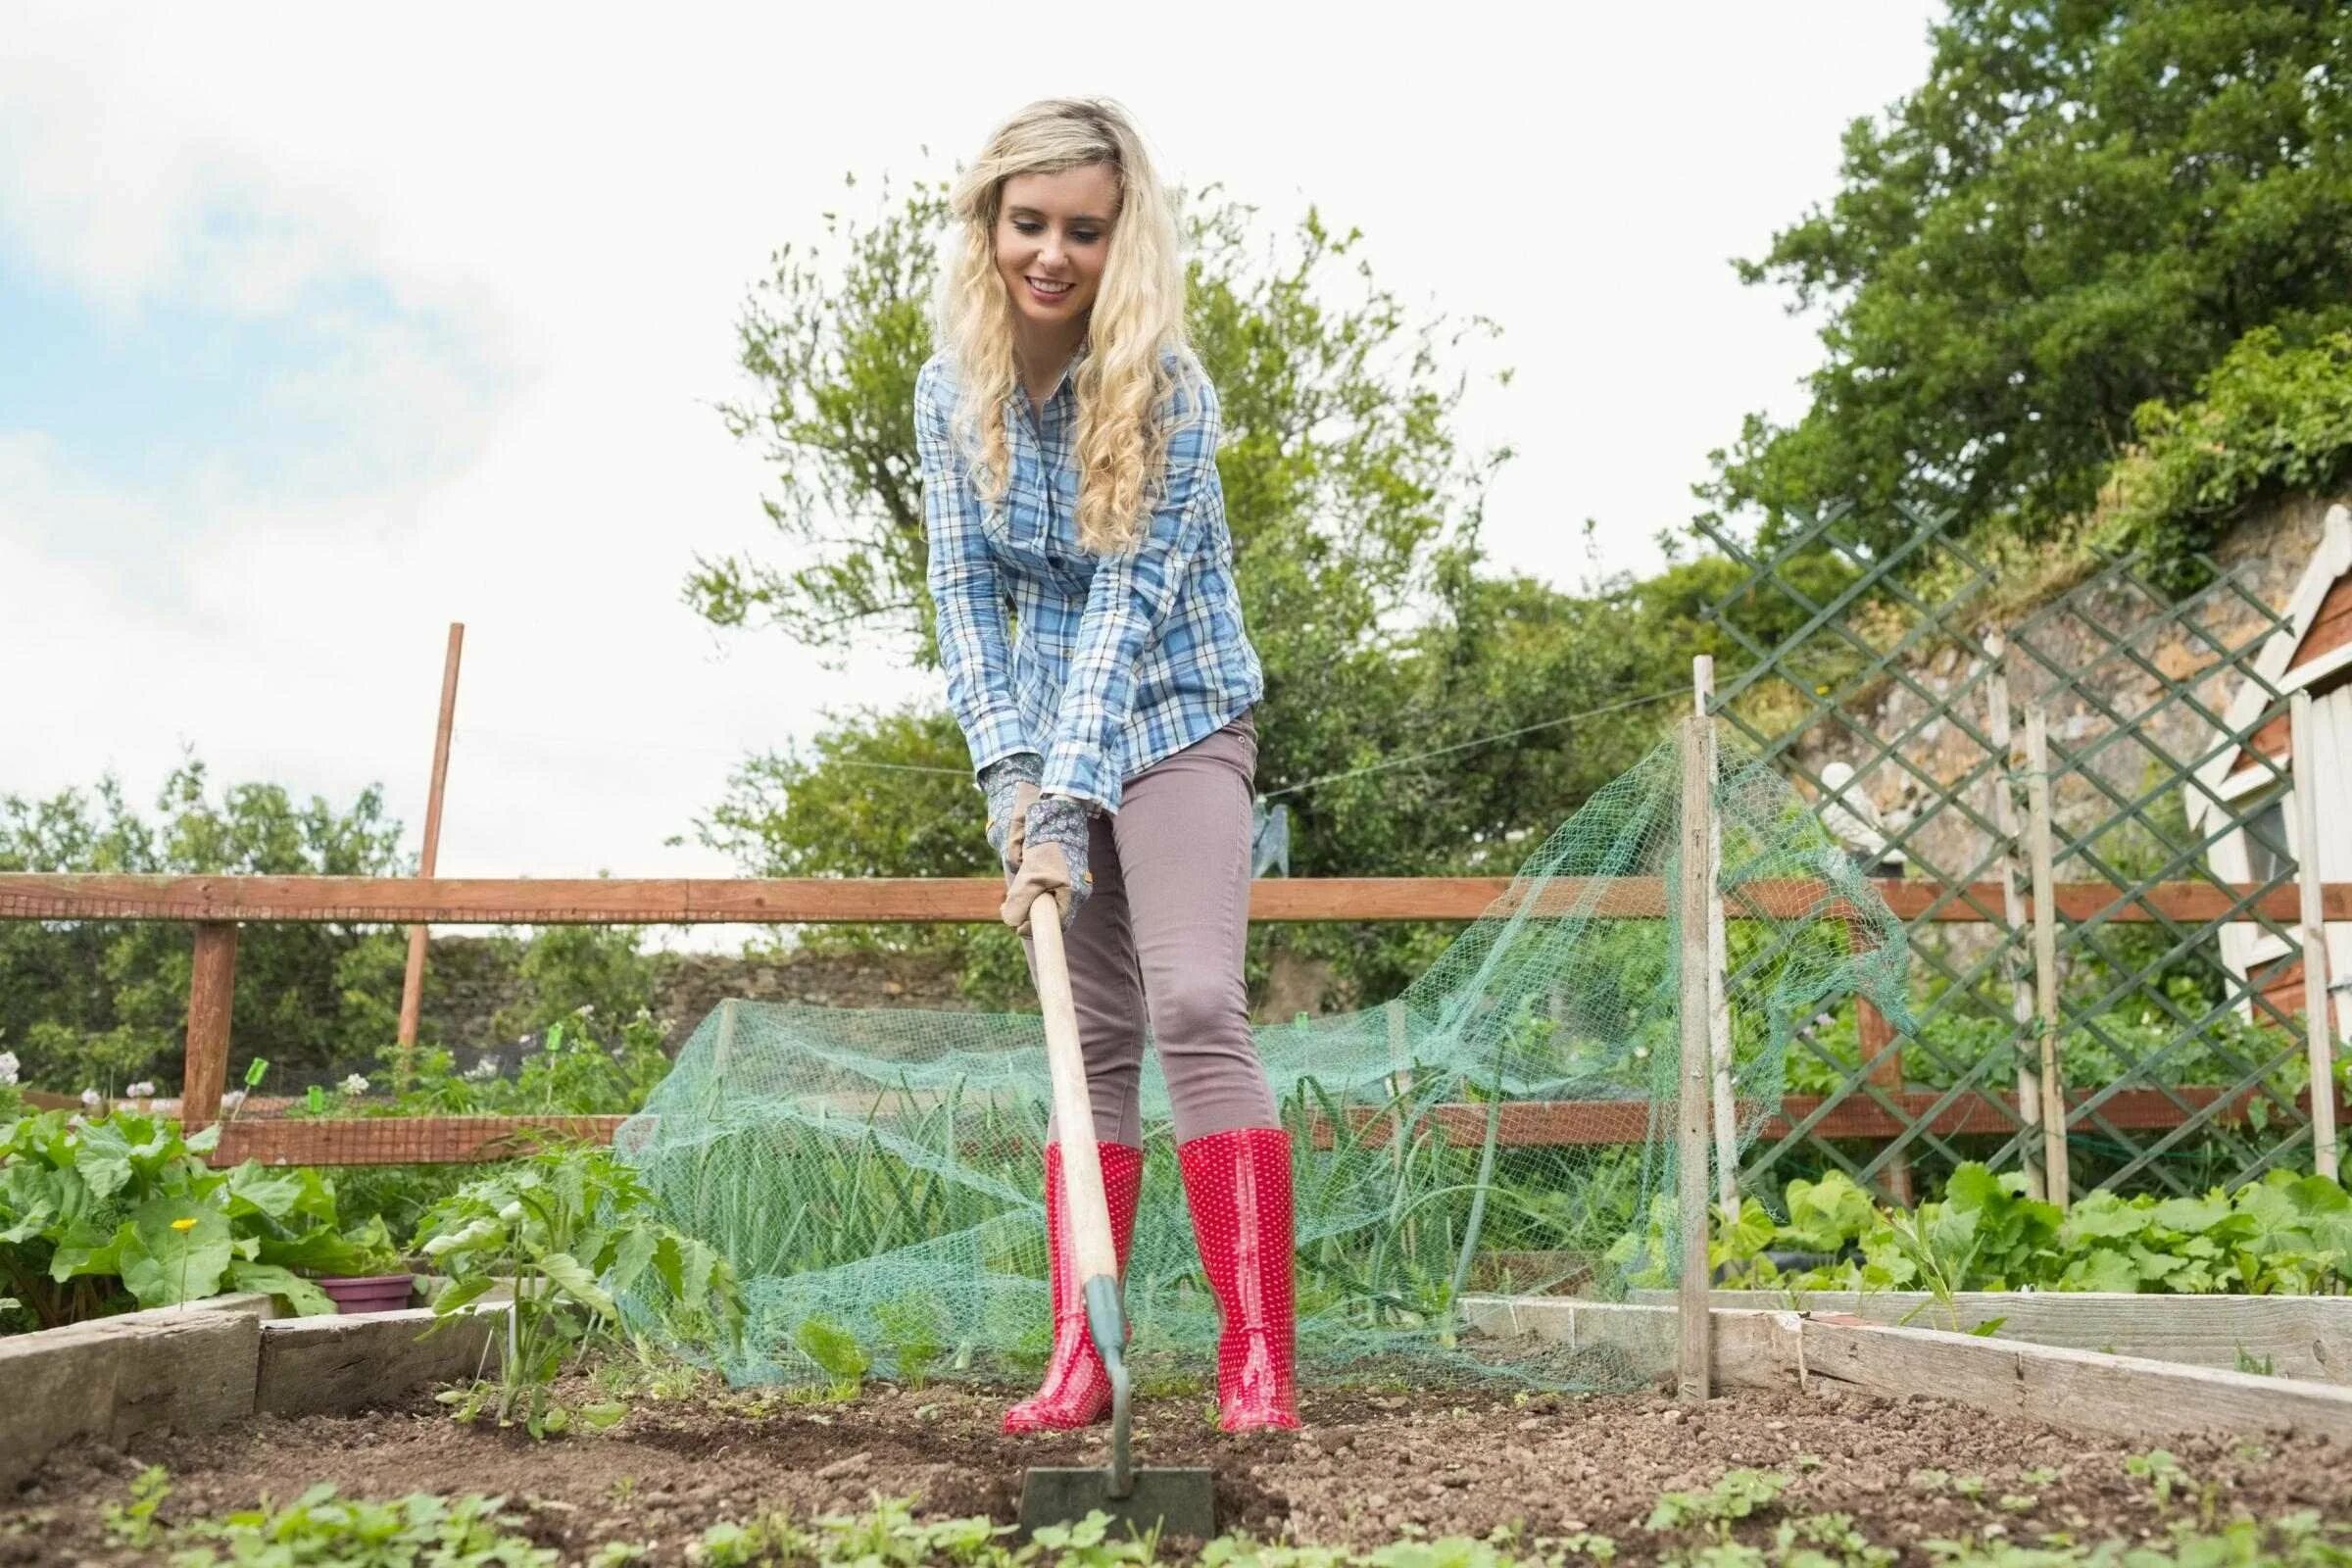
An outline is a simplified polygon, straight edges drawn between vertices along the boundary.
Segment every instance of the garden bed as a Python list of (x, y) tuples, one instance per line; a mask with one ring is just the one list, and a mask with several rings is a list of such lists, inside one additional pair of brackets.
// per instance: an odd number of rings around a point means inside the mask
[[(2324, 1439), (2201, 1437), (2169, 1445), (2180, 1476), (2162, 1490), (2130, 1466), (2144, 1445), (2082, 1436), (1935, 1400), (1879, 1398), (1819, 1378), (1807, 1390), (1741, 1391), (1688, 1408), (1655, 1395), (1521, 1397), (1500, 1390), (1439, 1395), (1310, 1389), (1302, 1398), (1305, 1432), (1227, 1438), (1209, 1428), (1200, 1396), (1148, 1398), (1139, 1404), (1138, 1454), (1148, 1462), (1212, 1464), (1226, 1527), (1269, 1538), (1372, 1547), (1413, 1533), (1482, 1536), (1506, 1525), (1533, 1537), (1609, 1536), (1621, 1561), (1646, 1561), (1690, 1539), (1644, 1528), (1662, 1494), (1704, 1490), (1742, 1468), (1787, 1476), (1781, 1498), (1733, 1528), (1740, 1539), (1768, 1541), (1780, 1521), (1849, 1512), (1871, 1541), (1924, 1562), (1923, 1540), (2158, 1537), (2210, 1487), (2219, 1509), (2271, 1520), (2302, 1509), (2352, 1520), (2352, 1466)], [(319, 1481), (349, 1495), (506, 1494), (523, 1534), (578, 1562), (607, 1541), (654, 1544), (646, 1562), (678, 1563), (708, 1526), (780, 1508), (802, 1515), (863, 1506), (871, 1494), (909, 1496), (922, 1516), (1012, 1518), (1023, 1464), (1091, 1462), (1101, 1453), (1098, 1435), (1007, 1440), (997, 1431), (1005, 1394), (941, 1387), (868, 1393), (848, 1403), (801, 1403), (771, 1390), (641, 1400), (609, 1432), (535, 1444), (516, 1431), (457, 1424), (424, 1393), (364, 1414), (268, 1416), (211, 1435), (142, 1434), (121, 1449), (79, 1443), (57, 1454), (0, 1512), (0, 1564), (164, 1561), (114, 1546), (102, 1515), (148, 1463), (167, 1466), (173, 1485), (157, 1517), (170, 1522), (290, 1499)]]

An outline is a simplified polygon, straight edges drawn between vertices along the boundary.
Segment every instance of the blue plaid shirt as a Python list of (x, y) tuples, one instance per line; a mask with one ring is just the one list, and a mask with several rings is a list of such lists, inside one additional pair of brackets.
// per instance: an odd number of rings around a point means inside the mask
[(1236, 719), (1263, 695), (1262, 669), (1243, 627), (1215, 453), (1222, 425), (1216, 394), (1197, 366), (1170, 356), (1179, 389), (1159, 413), (1173, 420), (1164, 492), (1141, 544), (1128, 555), (1098, 557), (1080, 547), (1077, 523), (1075, 359), (1038, 416), (1023, 391), (1004, 410), (1010, 475), (1003, 506), (986, 510), (949, 429), (956, 393), (955, 368), (943, 350), (921, 368), (914, 410), (929, 540), (928, 574), (950, 705), (967, 740), (974, 771), (1023, 751), (1042, 756), (1041, 789), (1118, 808), (1126, 779)]

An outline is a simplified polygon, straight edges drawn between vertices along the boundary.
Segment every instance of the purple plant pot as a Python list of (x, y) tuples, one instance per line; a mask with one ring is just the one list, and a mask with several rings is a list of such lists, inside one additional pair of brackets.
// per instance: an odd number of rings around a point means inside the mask
[(398, 1310), (408, 1307), (414, 1289), (414, 1276), (403, 1274), (358, 1277), (320, 1276), (316, 1282), (336, 1304), (339, 1313), (346, 1314)]

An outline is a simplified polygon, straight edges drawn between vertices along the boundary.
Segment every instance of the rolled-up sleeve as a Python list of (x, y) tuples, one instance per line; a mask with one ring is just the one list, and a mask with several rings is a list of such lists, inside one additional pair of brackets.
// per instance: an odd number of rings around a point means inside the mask
[(1024, 728), (1012, 690), (1004, 583), (984, 531), (981, 502), (950, 433), (946, 389), (935, 364), (926, 366), (918, 377), (914, 401), (918, 456), (922, 475), (928, 546), (927, 583), (935, 606), (937, 647), (946, 677), (949, 704), (966, 739), (975, 773), (1006, 756), (1038, 750)]
[(1110, 756), (1112, 739), (1126, 721), (1135, 697), (1139, 662), (1152, 634), (1161, 626), (1183, 586), (1190, 563), (1209, 533), (1211, 518), (1221, 516), (1222, 493), (1214, 459), (1221, 434), (1221, 413), (1213, 386), (1202, 376), (1182, 381), (1173, 399), (1164, 486), (1147, 531), (1132, 553), (1102, 558), (1094, 571), (1078, 631), (1077, 645), (1046, 753), (1041, 789), (1096, 803), (1113, 812), (1119, 808), (1123, 780)]

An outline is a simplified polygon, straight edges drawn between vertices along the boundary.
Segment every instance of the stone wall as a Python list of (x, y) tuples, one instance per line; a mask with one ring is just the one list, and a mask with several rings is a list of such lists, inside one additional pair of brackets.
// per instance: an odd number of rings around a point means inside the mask
[[(664, 1041), (673, 1051), (723, 998), (798, 1002), (841, 1007), (900, 1006), (943, 1010), (969, 1010), (953, 970), (933, 957), (795, 953), (756, 956), (661, 952), (649, 956), (654, 971), (652, 1010), (664, 1024)], [(493, 1023), (499, 1013), (523, 1002), (523, 987), (514, 967), (518, 947), (512, 938), (444, 936), (432, 941), (419, 1020), (425, 1035), (453, 1046), (467, 1057), (515, 1043), (499, 1039)]]
[[(2127, 589), (2092, 593), (2080, 613), (2036, 628), (2031, 637), (2043, 662), (2012, 653), (2012, 720), (2022, 747), (2024, 703), (2044, 703), (2055, 742), (2067, 750), (2086, 749), (2116, 728), (2098, 702), (2136, 722), (2132, 736), (2099, 748), (2082, 763), (2114, 790), (2133, 799), (2206, 755), (2215, 743), (2213, 726), (2199, 710), (2224, 712), (2240, 678), (2217, 649), (2256, 648), (2267, 621), (2251, 607), (2217, 598), (2200, 622), (2210, 639), (2181, 626), (2161, 626), (2146, 598)], [(1890, 824), (1913, 823), (1911, 874), (1982, 875), (1993, 840), (1965, 810), (1937, 807), (1935, 791), (1912, 770), (1948, 789), (1984, 763), (1987, 753), (1977, 737), (1990, 733), (1986, 690), (1991, 676), (1977, 654), (1948, 644), (1920, 654), (1905, 669), (1926, 696), (1890, 678), (1847, 711), (1842, 724), (1820, 723), (1791, 756), (1814, 773), (1840, 759), (1857, 765), (1856, 784)], [(2283, 609), (2321, 536), (2324, 514), (2340, 497), (2297, 498), (2256, 510), (2223, 536), (2214, 555), (2224, 571), (2241, 571), (2248, 590), (2276, 612)], [(2084, 777), (2061, 777), (2052, 806), (2063, 830), (2110, 817), (2120, 808)], [(1896, 736), (1928, 719), (1902, 750), (1904, 760), (1868, 765), (1862, 735)], [(1996, 821), (1989, 775), (1968, 797), (1984, 822)], [(1975, 731), (1929, 713), (1957, 695)], [(2164, 681), (2186, 682), (2195, 703), (2161, 701)], [(2001, 619), (2010, 637), (2041, 608), (2034, 604)], [(2135, 658), (2115, 653), (2101, 630), (2128, 638)], [(2060, 877), (2094, 875), (2086, 867), (2060, 865)]]

